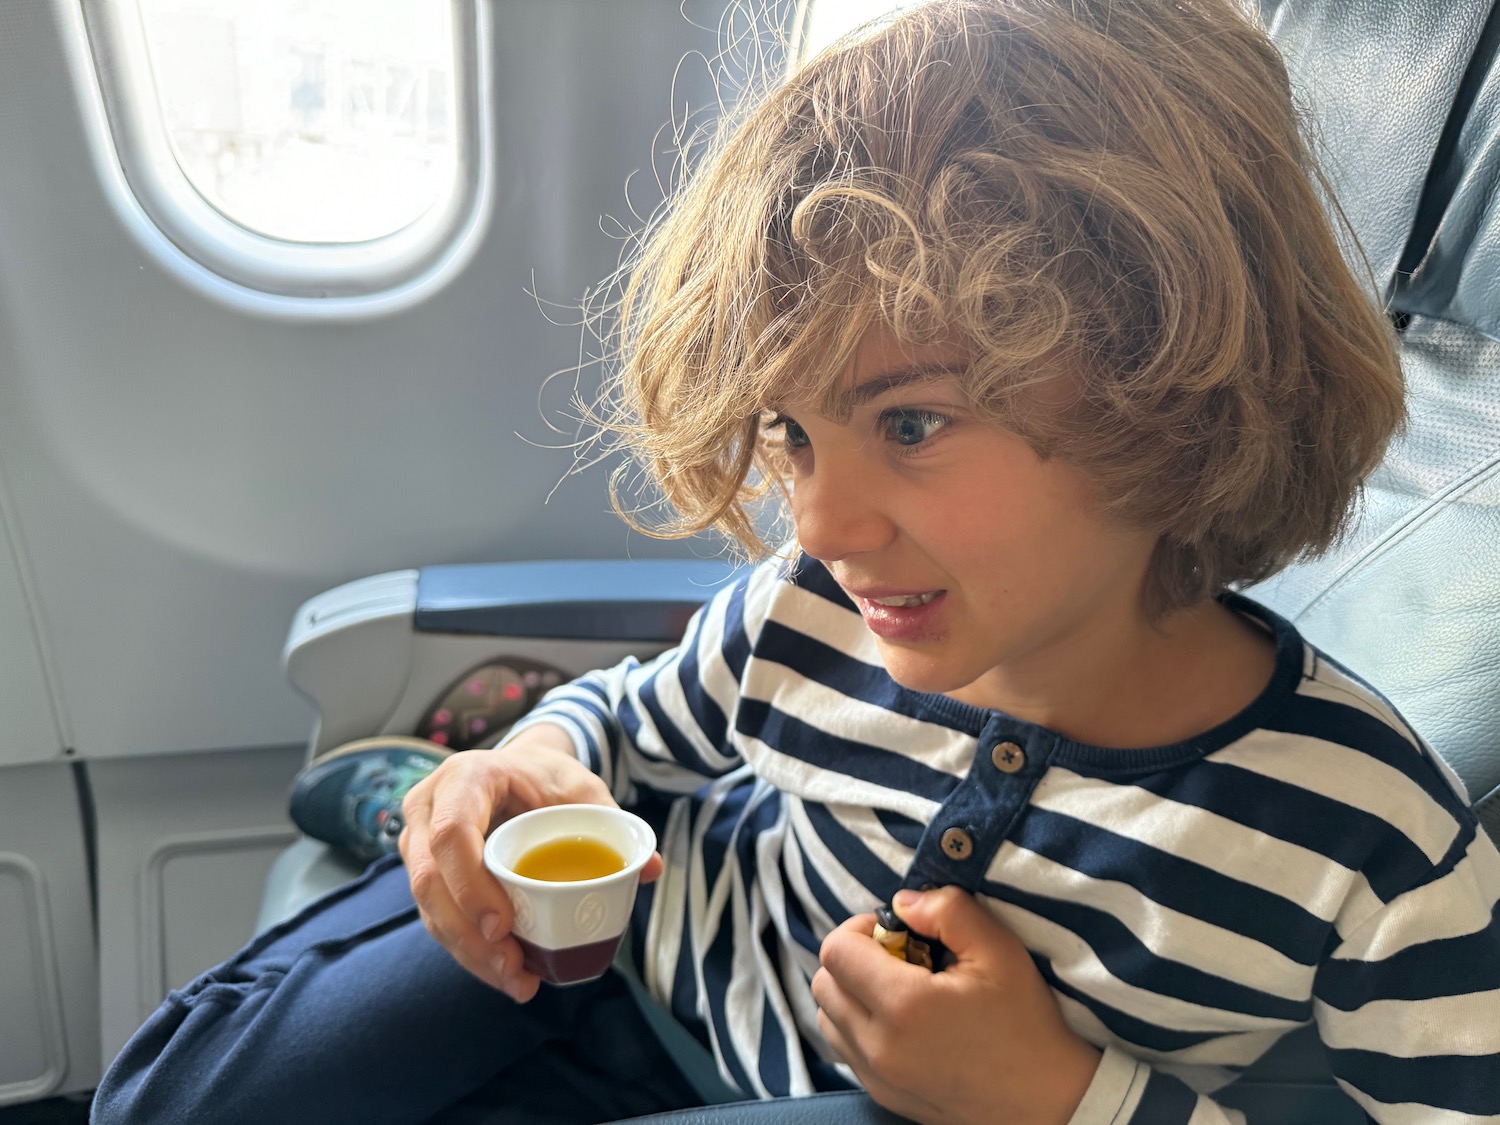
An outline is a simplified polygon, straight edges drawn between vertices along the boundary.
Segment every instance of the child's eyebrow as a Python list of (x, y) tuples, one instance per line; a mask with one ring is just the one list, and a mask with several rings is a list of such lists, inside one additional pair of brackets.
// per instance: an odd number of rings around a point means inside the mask
[(915, 383), (929, 382), (948, 377), (957, 377), (966, 369), (966, 365), (949, 363), (937, 363), (909, 368), (904, 368), (877, 375), (863, 381), (846, 391), (841, 397), (844, 405), (850, 407), (866, 404), (891, 390)]

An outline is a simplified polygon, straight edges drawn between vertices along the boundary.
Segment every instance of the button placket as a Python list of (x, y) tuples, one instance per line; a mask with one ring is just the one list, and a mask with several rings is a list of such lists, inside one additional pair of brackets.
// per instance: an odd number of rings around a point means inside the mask
[(975, 757), (965, 778), (936, 811), (921, 838), (902, 885), (913, 888), (926, 884), (954, 884), (972, 892), (981, 887), (994, 857), (1024, 811), (1034, 787), (1045, 771), (1051, 745), (1044, 732), (1023, 735), (1012, 721), (996, 715), (979, 734)]

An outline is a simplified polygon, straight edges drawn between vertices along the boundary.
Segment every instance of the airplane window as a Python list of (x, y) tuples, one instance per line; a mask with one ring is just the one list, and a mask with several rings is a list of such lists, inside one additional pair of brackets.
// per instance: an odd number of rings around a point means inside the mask
[(193, 187), (215, 208), (240, 225), (273, 238), (314, 243), (361, 242), (390, 234), (416, 219), (451, 191), (457, 168), (457, 135), (453, 121), (455, 55), (449, 5), (428, 0), (138, 0), (156, 89), (174, 157)]
[(883, 19), (915, 5), (916, 0), (812, 0), (802, 32), (799, 53), (802, 58), (810, 58), (836, 39), (862, 25)]
[(105, 113), (100, 132), (86, 116), (103, 181), (126, 228), (173, 274), (227, 304), (280, 316), (336, 319), (377, 315), (416, 301), (459, 273), (479, 244), (492, 197), (494, 152), (489, 48), (493, 35), (489, 0), (81, 0), (88, 46)]

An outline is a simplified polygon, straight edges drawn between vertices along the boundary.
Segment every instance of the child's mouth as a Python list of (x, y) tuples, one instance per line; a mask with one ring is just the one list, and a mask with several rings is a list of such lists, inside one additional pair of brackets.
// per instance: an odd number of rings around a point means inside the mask
[(889, 641), (921, 641), (937, 639), (942, 633), (941, 620), (945, 602), (945, 589), (918, 593), (874, 597), (856, 596), (855, 601), (867, 626), (876, 636)]
[(942, 591), (933, 591), (921, 594), (866, 599), (874, 604), (888, 607), (905, 608), (913, 608), (928, 604)]

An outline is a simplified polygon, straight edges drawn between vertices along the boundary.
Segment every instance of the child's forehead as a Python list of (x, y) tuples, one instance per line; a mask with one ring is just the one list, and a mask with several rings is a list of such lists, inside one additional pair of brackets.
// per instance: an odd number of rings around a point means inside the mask
[(838, 417), (895, 389), (949, 379), (960, 379), (967, 372), (970, 361), (969, 348), (950, 342), (913, 343), (903, 339), (888, 325), (873, 323), (863, 329), (851, 345), (840, 347), (830, 343), (821, 349), (810, 347), (797, 362), (787, 363), (779, 379), (766, 387), (766, 398), (773, 406), (810, 408)]
[(967, 372), (970, 360), (968, 349), (946, 342), (915, 344), (904, 341), (883, 326), (872, 326), (861, 341), (838, 389), (847, 405), (856, 406), (870, 401), (890, 391), (910, 386), (960, 378)]

